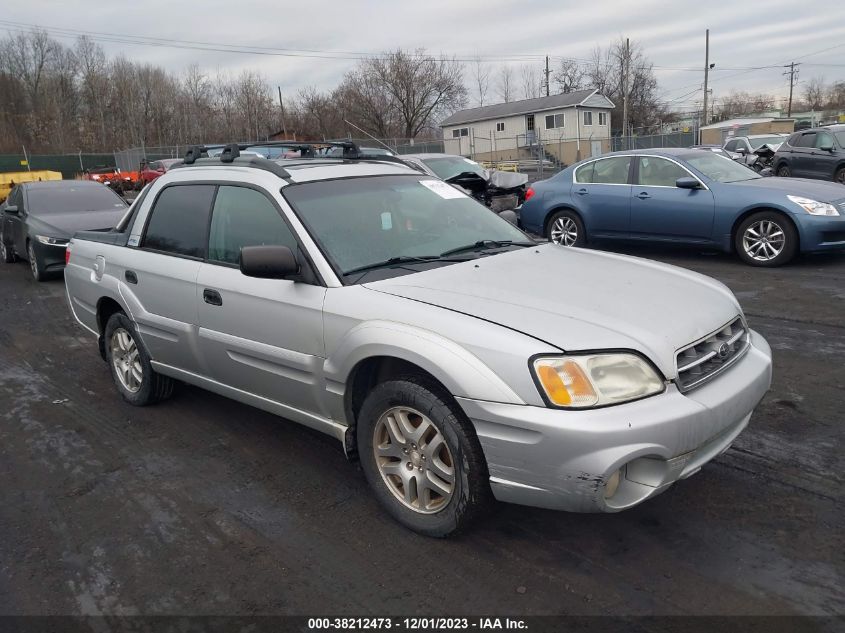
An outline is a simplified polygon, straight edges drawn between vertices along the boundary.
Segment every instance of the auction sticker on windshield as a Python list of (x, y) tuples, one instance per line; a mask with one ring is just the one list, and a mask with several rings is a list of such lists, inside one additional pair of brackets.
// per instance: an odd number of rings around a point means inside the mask
[(464, 194), (445, 182), (434, 180), (421, 180), (420, 183), (434, 192), (444, 199), (452, 199), (464, 197)]

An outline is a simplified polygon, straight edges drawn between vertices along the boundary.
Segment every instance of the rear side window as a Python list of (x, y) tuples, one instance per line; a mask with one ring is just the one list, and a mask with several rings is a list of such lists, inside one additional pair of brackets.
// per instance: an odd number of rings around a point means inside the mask
[(786, 143), (790, 146), (797, 146), (800, 139), (801, 135), (799, 132), (798, 134), (794, 134), (787, 139)]
[(576, 174), (576, 183), (582, 183), (607, 184), (627, 184), (628, 180), (631, 156), (618, 156), (620, 157), (605, 158), (587, 164), (577, 169)]
[(239, 264), (241, 248), (246, 246), (267, 245), (287, 246), (296, 253), (297, 241), (275, 206), (264, 194), (249, 188), (233, 186), (220, 186), (215, 200), (210, 232), (208, 257), (210, 261), (232, 264)]
[(803, 134), (799, 140), (797, 147), (814, 147), (815, 145), (816, 134), (814, 131), (813, 133)]
[(209, 218), (215, 191), (215, 185), (177, 185), (164, 188), (159, 195), (152, 210), (141, 247), (176, 255), (200, 258), (205, 258)]
[(730, 151), (735, 151), (737, 146), (738, 142), (735, 138), (734, 140), (728, 141), (724, 148), (727, 151), (732, 152)]

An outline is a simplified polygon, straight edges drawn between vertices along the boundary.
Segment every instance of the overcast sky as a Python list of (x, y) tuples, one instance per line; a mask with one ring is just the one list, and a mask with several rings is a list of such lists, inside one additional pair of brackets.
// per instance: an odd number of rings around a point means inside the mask
[[(15, 29), (7, 23), (38, 24), (68, 44), (77, 31), (92, 32), (110, 56), (120, 54), (179, 72), (194, 63), (212, 75), (218, 70), (236, 73), (245, 68), (258, 69), (273, 86), (280, 85), (289, 96), (308, 84), (325, 90), (334, 86), (355, 61), (335, 58), (338, 54), (348, 57), (398, 48), (421, 48), (469, 59), (479, 55), (497, 69), (502, 63), (543, 65), (542, 55), (588, 58), (593, 48), (625, 35), (641, 43), (655, 67), (663, 99), (674, 106), (689, 107), (701, 99), (703, 77), (705, 28), (710, 28), (710, 58), (717, 66), (710, 76), (715, 99), (735, 89), (786, 95), (789, 87), (780, 65), (793, 61), (801, 62), (798, 95), (809, 78), (822, 75), (828, 81), (845, 79), (845, 2), (778, 0), (753, 1), (695, 0), (517, 0), (368, 0), (306, 1), (210, 0), (156, 0), (101, 2), (74, 0), (4, 0), (0, 28)], [(251, 54), (132, 44), (113, 40), (127, 35), (168, 40), (167, 44), (190, 41), (254, 48)], [(312, 57), (257, 53), (254, 47), (281, 50)], [(777, 66), (756, 70), (747, 69), (759, 66)]]

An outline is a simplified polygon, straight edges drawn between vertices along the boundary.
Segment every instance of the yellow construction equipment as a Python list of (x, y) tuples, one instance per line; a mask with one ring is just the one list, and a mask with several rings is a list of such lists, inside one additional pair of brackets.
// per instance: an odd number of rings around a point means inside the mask
[(16, 185), (24, 182), (28, 182), (52, 180), (62, 180), (62, 172), (43, 170), (37, 170), (35, 171), (10, 172), (0, 173), (0, 203), (9, 195), (12, 188)]

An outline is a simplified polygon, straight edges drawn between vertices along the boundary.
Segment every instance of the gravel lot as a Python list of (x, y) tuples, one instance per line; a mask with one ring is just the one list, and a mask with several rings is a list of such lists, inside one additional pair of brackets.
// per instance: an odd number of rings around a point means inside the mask
[(349, 465), (335, 441), (289, 422), (198, 389), (185, 387), (168, 403), (145, 409), (132, 408), (119, 399), (93, 339), (73, 322), (66, 305), (62, 279), (35, 284), (25, 263), (0, 267), (0, 614), (430, 614), (811, 614), (845, 614), (845, 550), (842, 538), (845, 317), (845, 256), (804, 257), (789, 267), (771, 270), (750, 269), (727, 255), (630, 247), (621, 252), (663, 260), (717, 277), (737, 293), (752, 326), (768, 339), (775, 353), (775, 383), (734, 447), (690, 479), (639, 507), (617, 515), (575, 515), (504, 505), (468, 535), (442, 542), (416, 536), (395, 524), (378, 509), (357, 466)]

